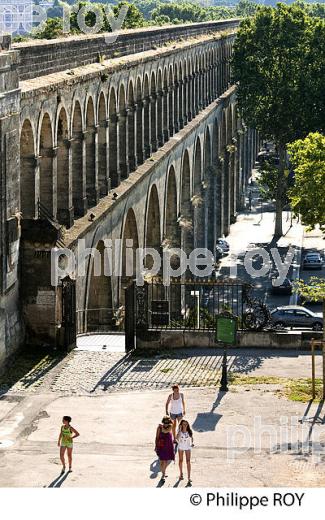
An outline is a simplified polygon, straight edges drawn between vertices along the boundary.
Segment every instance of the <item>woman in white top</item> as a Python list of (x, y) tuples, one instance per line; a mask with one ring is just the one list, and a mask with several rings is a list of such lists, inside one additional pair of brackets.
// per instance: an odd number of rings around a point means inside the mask
[(173, 426), (172, 429), (173, 433), (174, 443), (177, 443), (176, 436), (176, 426), (181, 420), (185, 414), (185, 402), (183, 393), (180, 393), (178, 384), (174, 384), (172, 387), (173, 393), (169, 395), (166, 404), (166, 415), (169, 415), (173, 422)]
[(179, 465), (180, 473), (179, 480), (183, 480), (183, 457), (185, 451), (187, 469), (188, 479), (188, 484), (191, 484), (191, 449), (193, 446), (193, 432), (188, 423), (184, 418), (180, 423), (178, 432), (177, 437), (178, 443)]

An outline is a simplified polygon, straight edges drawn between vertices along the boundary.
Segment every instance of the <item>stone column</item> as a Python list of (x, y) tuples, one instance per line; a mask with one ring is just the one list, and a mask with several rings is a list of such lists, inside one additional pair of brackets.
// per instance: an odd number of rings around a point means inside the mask
[(188, 78), (186, 77), (184, 77), (183, 84), (183, 118), (184, 126), (187, 125), (188, 119), (188, 95)]
[(136, 142), (135, 138), (136, 134), (136, 108), (134, 104), (128, 106), (127, 113), (127, 118), (128, 140), (128, 154), (129, 170), (130, 172), (134, 171), (137, 167), (136, 148)]
[(142, 100), (138, 100), (135, 104), (136, 110), (135, 115), (136, 113), (136, 146), (137, 164), (139, 165), (143, 163), (144, 159), (144, 151), (143, 128), (143, 105)]
[(40, 149), (40, 171), (39, 194), (40, 202), (55, 219), (56, 216), (57, 201), (56, 194), (56, 163), (57, 147), (46, 147)]
[(109, 125), (107, 120), (100, 121), (98, 132), (98, 183), (99, 197), (103, 197), (107, 195), (110, 188), (109, 178), (108, 173), (108, 139), (109, 141), (108, 134), (109, 130), (108, 127)]
[(168, 88), (164, 88), (163, 91), (163, 132), (164, 142), (168, 141), (170, 136), (169, 129), (169, 97)]
[(149, 97), (150, 103), (150, 109), (151, 137), (151, 142), (152, 152), (153, 152), (157, 151), (158, 147), (157, 132), (157, 97), (156, 93), (153, 92)]
[(216, 210), (215, 214), (216, 216), (216, 225), (215, 223), (217, 237), (222, 237), (224, 230), (224, 195), (225, 173), (224, 158), (221, 156), (219, 156), (217, 162), (217, 167), (216, 190), (217, 194), (216, 201)]
[(197, 88), (197, 73), (195, 72), (193, 72), (192, 77), (192, 117), (195, 118), (197, 114), (197, 101), (198, 97)]
[(144, 124), (144, 148), (145, 158), (149, 158), (152, 152), (151, 139), (151, 131), (150, 110), (150, 100), (149, 96), (143, 99)]
[(157, 91), (157, 103), (156, 101), (157, 109), (157, 146), (159, 147), (163, 146), (164, 142), (163, 125), (163, 95), (164, 95), (162, 90)]
[(174, 124), (174, 85), (169, 85), (168, 89), (169, 105), (169, 133), (172, 137), (175, 131)]
[(37, 156), (33, 155), (25, 155), (22, 157), (20, 157), (20, 168), (24, 175), (23, 190), (23, 195), (21, 199), (21, 210), (23, 218), (29, 219), (33, 219), (37, 213), (37, 202), (39, 198), (39, 160)]
[(174, 128), (176, 134), (179, 130), (179, 94), (180, 84), (178, 80), (176, 80), (174, 86)]
[(71, 140), (65, 138), (58, 149), (59, 153), (57, 159), (57, 199), (58, 203), (57, 212), (57, 218), (59, 222), (69, 228), (73, 225), (73, 216), (74, 218), (72, 202), (72, 181)]
[(71, 141), (72, 159), (72, 189), (73, 197), (74, 217), (82, 217), (87, 211), (86, 183), (85, 152), (85, 146), (84, 133), (80, 131), (81, 132), (75, 133)]
[(118, 125), (119, 147), (119, 163), (120, 179), (125, 179), (129, 176), (128, 153), (128, 142), (127, 119), (127, 110), (125, 109), (119, 111), (118, 118)]
[(178, 116), (179, 126), (179, 130), (183, 128), (184, 126), (183, 112), (184, 104), (183, 95), (184, 97), (184, 83), (183, 79), (180, 79), (179, 82), (178, 91), (179, 93), (178, 98), (179, 104), (178, 102), (179, 112)]
[(119, 147), (118, 124), (118, 118), (116, 114), (111, 114), (111, 115), (108, 121), (109, 127), (109, 175), (111, 184), (111, 188), (117, 187), (120, 183), (119, 157)]
[(224, 169), (223, 168), (224, 176), (224, 195), (223, 193), (224, 200), (223, 207), (224, 205), (223, 217), (224, 215), (223, 222), (223, 233), (226, 237), (229, 233), (230, 229), (230, 193), (231, 189), (230, 170), (230, 155), (227, 149), (224, 153), (224, 165), (223, 163)]
[(187, 116), (188, 122), (190, 122), (192, 120), (193, 116), (193, 109), (192, 105), (193, 99), (192, 91), (193, 87), (193, 80), (192, 75), (191, 73), (187, 79), (186, 77), (187, 83), (187, 87), (188, 97), (187, 102), (188, 100), (188, 104), (187, 111), (188, 109)]

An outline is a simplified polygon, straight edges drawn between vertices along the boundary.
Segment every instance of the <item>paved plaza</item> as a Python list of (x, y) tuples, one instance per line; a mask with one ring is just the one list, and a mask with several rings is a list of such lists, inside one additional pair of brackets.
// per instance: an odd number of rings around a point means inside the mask
[[(2, 379), (0, 406), (0, 486), (105, 487), (156, 487), (161, 485), (158, 462), (154, 449), (155, 430), (164, 413), (164, 407), (171, 382), (178, 381), (184, 390), (187, 406), (187, 418), (193, 426), (195, 446), (192, 453), (193, 486), (323, 486), (325, 482), (325, 457), (322, 453), (322, 447), (325, 443), (324, 411), (321, 403), (303, 403), (290, 401), (280, 392), (281, 384), (232, 385), (227, 395), (219, 392), (221, 357), (219, 352), (195, 350), (178, 352), (178, 358), (165, 354), (151, 359), (130, 357), (119, 353), (75, 351), (59, 361), (42, 360), (36, 365), (35, 370), (44, 375), (36, 378), (32, 370), (6, 390)], [(229, 365), (233, 371), (244, 375), (304, 378), (310, 376), (310, 354), (289, 351), (234, 351), (229, 355)], [(72, 424), (80, 431), (80, 437), (75, 441), (74, 456), (74, 472), (59, 478), (61, 468), (58, 454), (57, 439), (63, 414), (70, 414), (73, 418)], [(177, 461), (169, 466), (165, 487), (184, 486), (186, 481), (178, 483)], [(321, 359), (317, 356), (317, 375), (321, 375)], [(259, 434), (265, 424), (271, 431), (270, 435), (267, 430)], [(283, 425), (284, 418), (289, 421), (289, 426)]]

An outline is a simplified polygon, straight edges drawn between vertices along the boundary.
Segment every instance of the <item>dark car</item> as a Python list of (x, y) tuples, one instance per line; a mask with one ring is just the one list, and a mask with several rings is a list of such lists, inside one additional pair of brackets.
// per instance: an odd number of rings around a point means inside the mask
[(272, 294), (276, 294), (291, 295), (292, 293), (292, 283), (290, 279), (286, 277), (280, 285), (276, 277), (272, 278), (271, 286), (271, 290)]
[(222, 248), (221, 247), (217, 245), (215, 249), (215, 261), (217, 262), (224, 256), (224, 252)]
[(295, 328), (310, 328), (316, 331), (319, 331), (323, 329), (323, 317), (319, 314), (311, 311), (303, 307), (295, 305), (290, 306), (284, 306), (278, 307), (271, 311), (271, 320), (275, 326)]
[(224, 254), (228, 254), (230, 249), (229, 244), (225, 239), (219, 238), (218, 238), (216, 242), (216, 245), (220, 248), (221, 248)]
[(320, 253), (316, 252), (308, 252), (305, 256), (303, 260), (303, 269), (322, 269), (323, 263), (322, 257), (321, 257)]

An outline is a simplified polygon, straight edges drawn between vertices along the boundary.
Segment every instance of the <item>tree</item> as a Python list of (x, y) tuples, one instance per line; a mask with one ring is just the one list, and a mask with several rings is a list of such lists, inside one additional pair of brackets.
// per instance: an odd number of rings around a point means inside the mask
[(251, 0), (239, 0), (239, 1), (235, 9), (235, 12), (236, 16), (243, 17), (249, 16), (253, 15), (256, 11), (258, 7), (258, 4), (250, 1)]
[[(317, 302), (322, 301), (323, 303), (323, 320), (325, 319), (325, 278), (311, 277), (308, 282), (301, 280), (296, 281), (294, 285), (294, 291), (305, 298), (309, 301)], [(325, 327), (323, 321), (323, 340), (325, 341)]]
[[(318, 130), (320, 122), (319, 113), (323, 113), (324, 99), (321, 85), (325, 78), (312, 78), (316, 71), (322, 71), (324, 66), (319, 64), (319, 50), (315, 45), (319, 38), (315, 36), (318, 30), (323, 35), (322, 21), (307, 15), (306, 10), (296, 5), (277, 4), (277, 8), (263, 6), (259, 8), (254, 16), (246, 19), (241, 23), (234, 46), (232, 68), (234, 80), (238, 82), (237, 95), (239, 110), (246, 124), (251, 127), (257, 129), (262, 137), (274, 141), (279, 155), (279, 163), (276, 186), (276, 212), (275, 235), (282, 236), (282, 213), (286, 190), (285, 171), (287, 166), (286, 147), (287, 143), (306, 136), (311, 131)], [(308, 101), (311, 90), (314, 98)]]
[(117, 17), (119, 13), (122, 6), (127, 6), (128, 10), (124, 21), (122, 27), (124, 29), (139, 28), (145, 26), (145, 20), (143, 15), (137, 6), (126, 1), (122, 1), (118, 3), (118, 5), (113, 7), (114, 15)]
[(311, 133), (304, 139), (298, 140), (288, 145), (288, 149), (295, 174), (295, 181), (294, 185), (289, 191), (289, 196), (293, 210), (297, 213), (301, 214), (303, 223), (311, 227), (315, 227), (318, 223), (325, 233), (325, 136), (319, 133)]
[(40, 27), (35, 33), (34, 37), (38, 39), (52, 39), (61, 37), (64, 35), (63, 31), (63, 27), (62, 18), (48, 18)]

